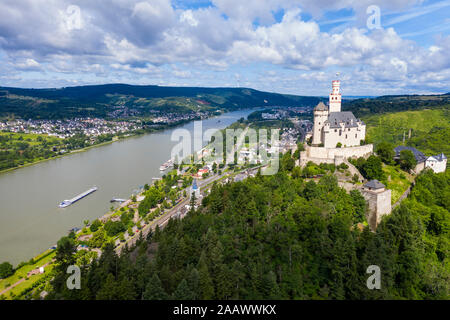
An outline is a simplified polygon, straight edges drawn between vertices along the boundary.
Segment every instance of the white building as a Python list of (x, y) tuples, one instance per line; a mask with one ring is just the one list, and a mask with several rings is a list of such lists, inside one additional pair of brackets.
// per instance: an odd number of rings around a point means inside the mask
[(412, 152), (415, 158), (417, 163), (413, 170), (417, 175), (426, 168), (430, 168), (436, 173), (445, 172), (447, 163), (447, 157), (442, 153), (438, 155), (432, 156), (427, 157), (421, 152), (413, 147), (405, 146), (397, 146), (394, 150), (396, 154), (394, 158), (396, 160), (400, 159), (400, 153), (404, 150), (408, 150)]
[(322, 146), (326, 148), (347, 147), (360, 146), (361, 140), (365, 140), (366, 128), (364, 122), (354, 116), (352, 112), (341, 112), (341, 104), (340, 81), (335, 79), (332, 83), (332, 92), (329, 96), (329, 108), (321, 102), (314, 108), (314, 123), (312, 141), (312, 146)]
[(427, 158), (425, 162), (425, 167), (427, 168), (428, 167), (432, 169), (435, 173), (445, 172), (447, 164), (447, 157), (442, 153), (440, 154), (435, 156), (431, 156)]

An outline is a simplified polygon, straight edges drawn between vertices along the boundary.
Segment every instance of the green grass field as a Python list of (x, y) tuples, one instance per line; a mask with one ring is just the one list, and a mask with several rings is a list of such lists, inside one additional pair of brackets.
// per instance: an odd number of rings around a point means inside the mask
[(414, 177), (397, 167), (396, 166), (384, 165), (383, 167), (383, 171), (386, 177), (386, 181), (383, 181), (388, 189), (391, 189), (391, 205), (398, 201), (402, 194), (406, 191), (413, 181)]
[(5, 136), (10, 138), (11, 139), (7, 142), (10, 144), (21, 141), (22, 142), (26, 142), (31, 146), (35, 146), (41, 144), (45, 141), (50, 145), (54, 145), (58, 144), (58, 142), (62, 140), (62, 139), (55, 137), (51, 137), (45, 134), (20, 133), (5, 132), (1, 131), (0, 132), (0, 136)]
[[(450, 139), (450, 114), (449, 107), (441, 109), (429, 109), (414, 111), (408, 111), (368, 116), (363, 119), (367, 126), (367, 137), (369, 142), (376, 144), (382, 141), (390, 142), (396, 146), (402, 144), (403, 134), (405, 134), (405, 144), (416, 148), (427, 155), (434, 155), (443, 152), (448, 155), (450, 154), (450, 145), (448, 142)], [(407, 137), (411, 128), (411, 138)]]
[(28, 264), (23, 266), (15, 271), (13, 275), (7, 278), (0, 280), (0, 292), (24, 278), (26, 280), (21, 283), (8, 291), (1, 296), (4, 298), (9, 299), (13, 298), (14, 295), (18, 295), (21, 291), (31, 286), (36, 282), (47, 275), (54, 267), (51, 263), (45, 269), (45, 274), (37, 274), (30, 276), (27, 280), (27, 273), (50, 262), (56, 256), (56, 251), (52, 250), (52, 253), (48, 250), (38, 256), (34, 258), (34, 264)]
[(57, 150), (63, 146), (63, 139), (42, 134), (19, 133), (5, 132), (0, 132), (0, 171), (7, 170), (20, 166), (25, 165), (54, 157), (58, 155)]

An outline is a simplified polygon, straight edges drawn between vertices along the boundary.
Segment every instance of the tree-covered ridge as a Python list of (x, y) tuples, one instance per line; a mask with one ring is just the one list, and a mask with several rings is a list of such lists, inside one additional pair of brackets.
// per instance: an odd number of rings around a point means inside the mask
[(367, 140), (377, 145), (381, 143), (391, 143), (395, 146), (403, 144), (403, 138), (405, 141), (405, 145), (414, 147), (427, 155), (435, 155), (442, 152), (448, 156), (450, 153), (450, 145), (448, 142), (450, 139), (450, 112), (448, 108), (397, 112), (382, 114), (370, 115), (363, 118), (367, 126)]
[(428, 109), (447, 108), (446, 106), (450, 104), (450, 94), (445, 94), (443, 95), (392, 95), (382, 96), (375, 98), (365, 98), (348, 101), (349, 100), (344, 100), (342, 107), (344, 111), (351, 111), (358, 117), (362, 117), (373, 114), (378, 114), (394, 112)]
[[(66, 273), (64, 268), (71, 263), (72, 249), (66, 237), (60, 247), (60, 272), (56, 274), (53, 290), (48, 297), (56, 299), (283, 299), (448, 299), (450, 279), (449, 240), (449, 206), (450, 174), (434, 174), (427, 170), (418, 178), (410, 198), (383, 220), (374, 234), (356, 223), (364, 219), (365, 203), (359, 192), (348, 193), (338, 186), (334, 176), (324, 176), (318, 183), (293, 176), (284, 171), (272, 176), (258, 176), (239, 182), (214, 186), (197, 211), (192, 211), (182, 220), (171, 220), (163, 230), (158, 229), (146, 239), (141, 239), (136, 247), (117, 258), (111, 246), (107, 246), (99, 260), (82, 267), (82, 290), (67, 290), (65, 286)], [(381, 290), (370, 290), (366, 287), (367, 269), (371, 264), (381, 267)]]
[(101, 85), (70, 87), (55, 89), (28, 89), (4, 87), (0, 87), (0, 118), (12, 115), (26, 119), (32, 118), (45, 119), (52, 119), (82, 117), (106, 117), (112, 111), (114, 106), (120, 106), (132, 108), (141, 116), (147, 116), (153, 111), (168, 112), (214, 111), (218, 109), (229, 111), (245, 108), (263, 106), (314, 106), (321, 99), (317, 97), (297, 96), (265, 92), (244, 88), (220, 88), (180, 87), (144, 86), (120, 84)]

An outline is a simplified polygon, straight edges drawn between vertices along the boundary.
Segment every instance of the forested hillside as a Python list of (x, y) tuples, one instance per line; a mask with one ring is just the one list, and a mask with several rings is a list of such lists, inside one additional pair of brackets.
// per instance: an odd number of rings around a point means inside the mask
[[(80, 117), (106, 117), (115, 105), (130, 108), (139, 115), (146, 116), (153, 111), (170, 112), (214, 111), (218, 109), (226, 111), (249, 107), (282, 106), (308, 106), (312, 108), (320, 101), (327, 101), (327, 97), (301, 96), (264, 92), (248, 88), (216, 88), (194, 87), (168, 87), (149, 85), (105, 84), (107, 85), (97, 85), (42, 89), (28, 89), (22, 88), (0, 87), (0, 118), (11, 117), (16, 117), (36, 119), (54, 119)], [(373, 114), (429, 108), (439, 108), (450, 103), (450, 94), (442, 95), (417, 95), (383, 96), (375, 98), (364, 98), (352, 100), (344, 99), (343, 110), (352, 111), (358, 117)]]
[(449, 105), (442, 108), (399, 112), (371, 115), (363, 117), (367, 127), (367, 140), (371, 143), (379, 144), (381, 142), (388, 142), (393, 144), (394, 146), (402, 144), (405, 138), (405, 145), (414, 147), (421, 151), (427, 155), (435, 155), (442, 152), (448, 156), (450, 153), (450, 144), (447, 142), (450, 141), (450, 112)]
[[(120, 257), (116, 256), (111, 246), (107, 244), (100, 259), (90, 265), (86, 262), (82, 269), (81, 290), (66, 290), (66, 267), (74, 262), (72, 239), (65, 237), (58, 244), (57, 260), (59, 264), (49, 299), (363, 299), (448, 299), (450, 281), (449, 246), (450, 175), (425, 172), (419, 176), (410, 197), (390, 215), (385, 217), (374, 234), (366, 228), (361, 231), (357, 223), (364, 220), (365, 202), (357, 190), (349, 194), (338, 186), (334, 176), (324, 176), (318, 183), (301, 179), (296, 167), (292, 175), (287, 170), (272, 176), (258, 176), (239, 182), (214, 186), (199, 210), (190, 212), (183, 220), (171, 220), (164, 230), (157, 229), (154, 234), (138, 243), (137, 247)], [(367, 275), (366, 270), (369, 265), (378, 265), (381, 269), (381, 290), (368, 290), (366, 286)]]
[(344, 102), (342, 107), (344, 111), (351, 111), (359, 118), (367, 115), (413, 110), (444, 108), (450, 104), (450, 95), (449, 93), (441, 95), (409, 95), (387, 96), (382, 96), (375, 98), (366, 98), (353, 100)]
[(125, 106), (134, 110), (139, 115), (148, 115), (151, 111), (170, 112), (213, 111), (219, 109), (227, 111), (250, 107), (271, 106), (313, 106), (319, 102), (321, 98), (316, 97), (288, 95), (258, 91), (253, 89), (241, 88), (219, 88), (144, 86), (120, 84), (101, 85), (70, 87), (55, 89), (27, 89), (4, 87), (0, 87), (0, 117), (12, 117), (50, 119), (81, 117), (106, 117), (111, 110), (113, 106)]

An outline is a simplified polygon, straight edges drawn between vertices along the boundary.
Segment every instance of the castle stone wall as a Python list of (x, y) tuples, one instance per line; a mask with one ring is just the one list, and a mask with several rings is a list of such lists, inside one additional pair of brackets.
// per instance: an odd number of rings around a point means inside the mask
[(355, 157), (365, 157), (373, 153), (373, 147), (372, 143), (367, 145), (359, 146), (343, 148), (330, 148), (320, 147), (306, 146), (305, 151), (300, 152), (300, 166), (304, 166), (309, 161), (319, 164), (320, 163), (341, 163), (345, 159)]

